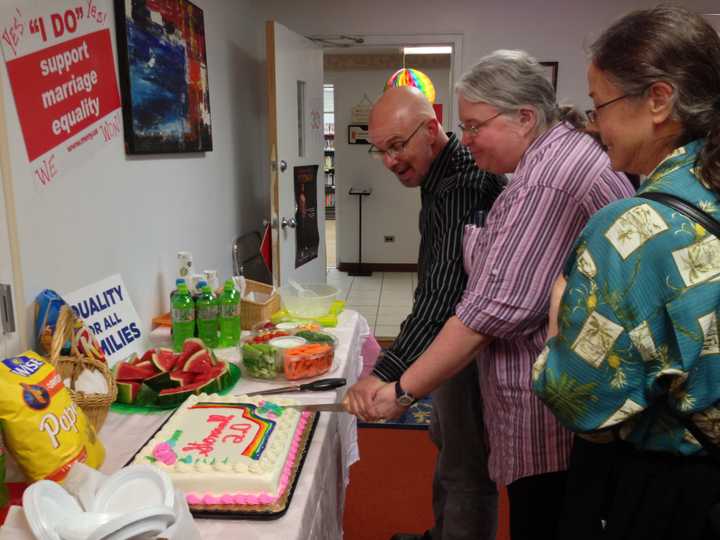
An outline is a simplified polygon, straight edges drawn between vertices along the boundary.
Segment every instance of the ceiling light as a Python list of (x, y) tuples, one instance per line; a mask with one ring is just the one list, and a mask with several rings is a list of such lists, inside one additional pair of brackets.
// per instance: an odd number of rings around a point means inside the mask
[(421, 54), (452, 54), (452, 46), (419, 46), (417, 47), (404, 47), (404, 55)]

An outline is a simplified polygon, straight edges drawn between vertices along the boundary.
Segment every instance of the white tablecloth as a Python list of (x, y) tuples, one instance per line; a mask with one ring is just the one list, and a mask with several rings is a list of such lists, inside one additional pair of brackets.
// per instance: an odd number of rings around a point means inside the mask
[[(341, 413), (321, 413), (313, 438), (290, 505), (285, 515), (277, 520), (267, 521), (240, 520), (236, 521), (197, 519), (204, 540), (231, 538), (261, 540), (335, 540), (342, 537), (342, 520), (344, 501), (350, 466), (359, 459), (356, 420), (352, 415)], [(101, 471), (111, 473), (123, 466), (167, 418), (168, 414), (138, 415), (125, 415), (111, 412), (100, 434), (108, 453)], [(345, 377), (350, 387), (357, 379), (362, 369), (361, 349), (364, 340), (369, 334), (369, 328), (365, 319), (353, 310), (341, 313), (337, 328), (327, 329), (338, 337), (339, 343), (336, 353), (337, 368), (322, 377)], [(296, 395), (297, 399), (312, 402), (339, 402), (347, 387), (332, 391)], [(257, 380), (241, 379), (232, 393), (238, 394), (276, 387), (287, 384), (262, 382)]]

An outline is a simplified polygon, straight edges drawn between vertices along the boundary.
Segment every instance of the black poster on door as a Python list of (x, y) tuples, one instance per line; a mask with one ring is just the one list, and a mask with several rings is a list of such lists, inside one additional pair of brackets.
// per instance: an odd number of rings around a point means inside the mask
[(309, 165), (305, 166), (294, 167), (294, 190), (297, 209), (296, 216), (296, 247), (295, 268), (300, 267), (318, 256), (319, 236), (318, 226), (317, 189), (317, 179), (318, 165)]

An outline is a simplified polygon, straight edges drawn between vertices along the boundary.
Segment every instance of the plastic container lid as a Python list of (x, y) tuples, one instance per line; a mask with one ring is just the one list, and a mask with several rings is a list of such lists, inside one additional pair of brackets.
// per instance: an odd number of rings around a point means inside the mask
[(268, 341), (268, 345), (280, 349), (288, 349), (300, 346), (305, 344), (308, 342), (304, 338), (295, 336), (283, 336), (281, 337), (274, 338)]
[(302, 324), (298, 322), (280, 322), (275, 325), (275, 328), (282, 330), (292, 330), (297, 328)]

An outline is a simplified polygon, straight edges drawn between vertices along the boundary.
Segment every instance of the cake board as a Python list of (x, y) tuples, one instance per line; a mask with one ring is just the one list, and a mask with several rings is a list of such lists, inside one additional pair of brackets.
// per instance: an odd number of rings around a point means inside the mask
[[(311, 420), (307, 422), (302, 436), (300, 456), (293, 468), (292, 477), (287, 489), (281, 498), (276, 503), (265, 505), (237, 505), (229, 507), (229, 505), (189, 505), (190, 511), (194, 518), (203, 519), (248, 520), (274, 520), (284, 516), (291, 502), (319, 419), (320, 413), (315, 411)], [(129, 459), (125, 466), (131, 465), (137, 455), (163, 428), (174, 415), (170, 415), (148, 438), (139, 448), (137, 452)]]

